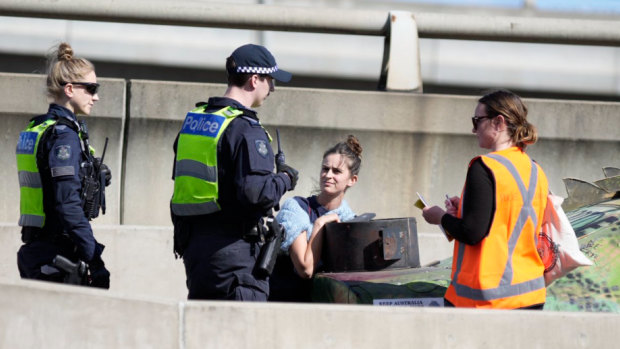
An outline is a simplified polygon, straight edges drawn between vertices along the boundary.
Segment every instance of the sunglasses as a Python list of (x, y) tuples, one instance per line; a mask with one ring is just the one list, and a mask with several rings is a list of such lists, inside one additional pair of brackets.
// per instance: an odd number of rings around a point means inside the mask
[(100, 84), (96, 83), (80, 82), (70, 82), (68, 83), (64, 83), (62, 84), (63, 86), (70, 83), (71, 84), (76, 85), (83, 86), (88, 93), (92, 95), (93, 95), (97, 94)]
[(472, 119), (472, 122), (474, 131), (477, 130), (478, 124), (481, 120), (486, 119), (492, 119), (496, 117), (494, 116), (474, 116), (470, 119)]

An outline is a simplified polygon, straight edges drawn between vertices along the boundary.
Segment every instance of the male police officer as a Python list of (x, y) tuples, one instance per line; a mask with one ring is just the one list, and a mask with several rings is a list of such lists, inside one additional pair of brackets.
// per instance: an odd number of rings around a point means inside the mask
[(261, 248), (262, 219), (268, 215), (286, 191), (294, 189), (298, 178), (298, 171), (283, 163), (279, 164), (274, 174), (274, 154), (270, 144), (271, 139), (260, 123), (256, 112), (250, 108), (259, 107), (274, 89), (273, 79), (284, 82), (290, 81), (291, 74), (278, 68), (274, 57), (265, 47), (249, 44), (237, 48), (227, 59), (228, 87), (223, 97), (213, 97), (188, 113), (175, 143), (174, 192), (171, 202), (172, 219), (175, 226), (175, 252), (184, 259), (189, 299), (221, 299), (266, 301), (269, 293), (268, 280), (253, 269)]

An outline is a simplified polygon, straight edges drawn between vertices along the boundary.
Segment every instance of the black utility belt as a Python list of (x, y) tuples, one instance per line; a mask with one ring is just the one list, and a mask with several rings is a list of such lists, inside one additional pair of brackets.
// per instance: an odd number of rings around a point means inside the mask
[(22, 240), (24, 243), (28, 243), (36, 241), (45, 241), (49, 242), (54, 243), (67, 240), (71, 241), (70, 237), (66, 234), (62, 233), (57, 233), (46, 231), (40, 228), (32, 227), (23, 227), (21, 232), (22, 236)]
[(224, 223), (192, 222), (193, 226), (192, 233), (203, 235), (218, 235), (223, 236), (236, 237), (249, 242), (255, 242), (262, 241), (265, 232), (263, 227), (258, 223), (252, 225), (240, 223)]

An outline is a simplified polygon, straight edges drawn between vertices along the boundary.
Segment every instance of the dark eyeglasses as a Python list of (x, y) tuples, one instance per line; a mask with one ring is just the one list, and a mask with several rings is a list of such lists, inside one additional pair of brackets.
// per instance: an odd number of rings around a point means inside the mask
[(472, 122), (474, 131), (477, 130), (478, 124), (481, 120), (486, 119), (492, 119), (496, 117), (494, 116), (474, 116), (470, 119), (472, 119)]
[(100, 84), (96, 83), (78, 82), (71, 82), (67, 83), (62, 83), (63, 86), (70, 83), (70, 84), (84, 86), (85, 90), (90, 94), (93, 95), (97, 94)]

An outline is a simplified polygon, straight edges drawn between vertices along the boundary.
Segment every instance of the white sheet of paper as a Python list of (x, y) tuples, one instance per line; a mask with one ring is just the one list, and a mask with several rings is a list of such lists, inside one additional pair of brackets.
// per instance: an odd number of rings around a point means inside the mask
[(418, 192), (416, 192), (416, 193), (418, 197), (422, 202), (425, 206), (426, 207), (430, 206), (428, 204), (422, 195)]
[[(424, 205), (425, 207), (429, 207), (428, 203), (426, 201), (422, 195), (418, 192), (416, 192), (417, 195), (420, 200)], [(446, 233), (443, 227), (442, 227), (440, 223), (438, 226), (440, 229), (444, 234), (449, 241), (452, 241), (453, 238)]]

